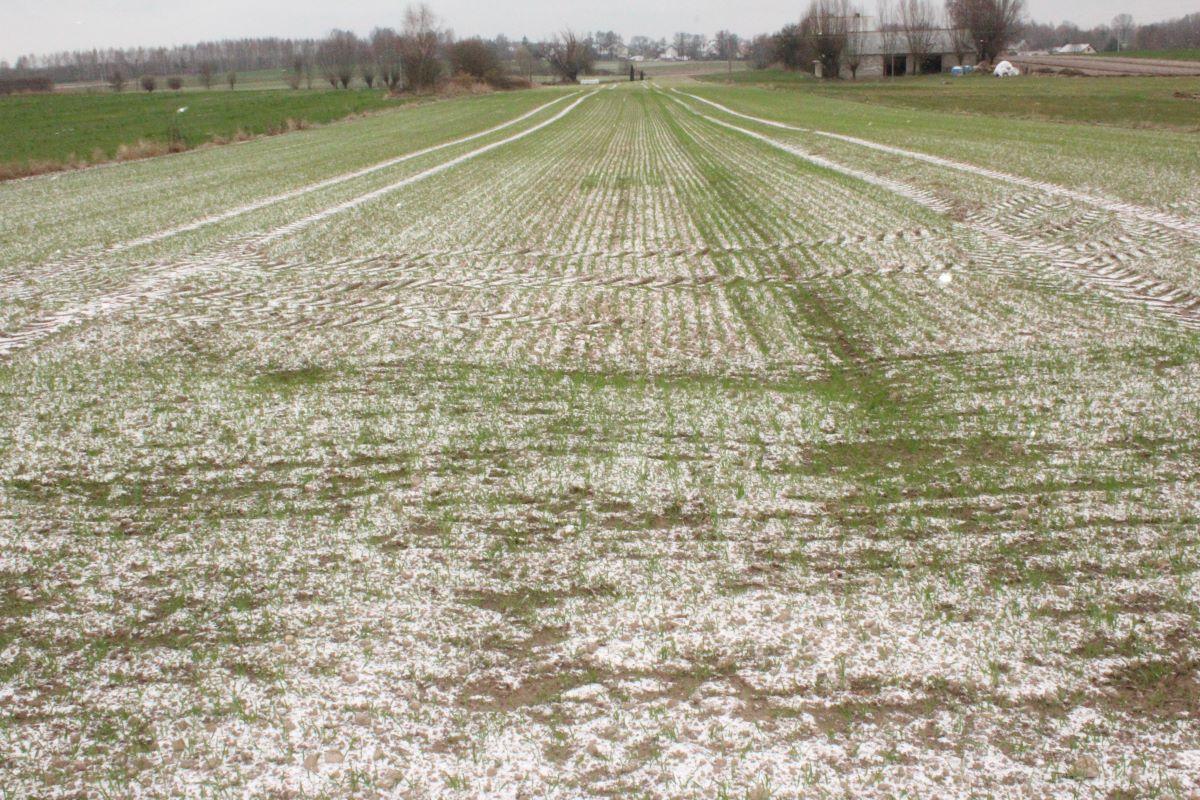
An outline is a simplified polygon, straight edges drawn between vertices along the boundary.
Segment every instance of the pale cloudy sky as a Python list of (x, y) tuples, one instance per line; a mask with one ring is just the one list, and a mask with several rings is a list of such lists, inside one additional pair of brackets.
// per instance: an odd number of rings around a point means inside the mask
[[(19, 54), (111, 46), (166, 45), (244, 36), (318, 37), (336, 26), (366, 34), (374, 26), (399, 26), (404, 0), (350, 0), (346, 2), (311, 0), (0, 0), (0, 58), (12, 60)], [(709, 34), (723, 28), (745, 35), (774, 30), (799, 15), (805, 0), (755, 0), (749, 3), (711, 0), (615, 0), (579, 2), (556, 0), (430, 0), (430, 5), (459, 36), (506, 34), (512, 37), (543, 38), (567, 26), (579, 31), (613, 29), (627, 38), (636, 34), (667, 37), (677, 30)], [(1031, 17), (1054, 22), (1069, 20), (1085, 26), (1108, 21), (1117, 13), (1130, 12), (1140, 21), (1154, 21), (1200, 11), (1200, 0), (1026, 0)], [(857, 0), (870, 13), (876, 0)]]

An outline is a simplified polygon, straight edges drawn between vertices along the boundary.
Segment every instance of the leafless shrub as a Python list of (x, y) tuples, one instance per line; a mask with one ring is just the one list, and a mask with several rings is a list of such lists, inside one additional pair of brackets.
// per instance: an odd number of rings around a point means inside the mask
[(179, 91), (183, 85), (183, 79), (178, 76), (172, 76), (167, 79), (167, 84), (168, 88), (174, 91)]
[(520, 44), (514, 51), (514, 62), (518, 71), (528, 82), (532, 83), (533, 75), (537, 60), (532, 50), (524, 44)]
[(146, 75), (140, 79), (140, 85), (143, 90), (147, 92), (153, 92), (157, 87), (157, 81), (154, 76)]
[(158, 156), (170, 152), (169, 144), (163, 142), (140, 139), (135, 144), (122, 144), (117, 149), (114, 160), (123, 162)]
[(54, 91), (54, 82), (49, 77), (40, 76), (36, 77), (0, 77), (0, 95), (35, 93), (46, 93)]
[(450, 97), (485, 94), (495, 91), (490, 84), (480, 81), (465, 73), (458, 73), (450, 80), (446, 82), (440, 87), (438, 92), (439, 96)]
[(285, 74), (285, 83), (293, 90), (298, 90), (303, 79), (304, 61), (302, 57), (296, 57), (291, 66)]
[(448, 49), (452, 73), (466, 75), (478, 81), (494, 84), (498, 83), (501, 75), (500, 61), (492, 47), (478, 38), (472, 38), (453, 43)]

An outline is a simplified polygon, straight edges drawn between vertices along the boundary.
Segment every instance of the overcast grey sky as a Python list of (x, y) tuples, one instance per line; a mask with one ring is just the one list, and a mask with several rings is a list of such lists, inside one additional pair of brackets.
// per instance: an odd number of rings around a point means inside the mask
[[(319, 37), (333, 27), (349, 28), (363, 35), (375, 26), (399, 26), (404, 0), (159, 0), (0, 0), (4, 24), (0, 29), (0, 58), (11, 60), (23, 53), (115, 46), (147, 46), (181, 44), (205, 40), (251, 36)], [(746, 3), (727, 0), (592, 0), (586, 3), (557, 0), (431, 0), (430, 5), (458, 36), (507, 34), (511, 37), (543, 38), (567, 26), (579, 31), (613, 29), (627, 38), (637, 34), (666, 37), (679, 30), (710, 34), (724, 27), (743, 35), (774, 30), (798, 16), (805, 0), (755, 0)], [(1200, 0), (1027, 0), (1030, 16), (1045, 21), (1071, 20), (1085, 27), (1110, 20), (1116, 13), (1130, 12), (1142, 23), (1200, 11)], [(857, 0), (870, 13), (876, 0)]]

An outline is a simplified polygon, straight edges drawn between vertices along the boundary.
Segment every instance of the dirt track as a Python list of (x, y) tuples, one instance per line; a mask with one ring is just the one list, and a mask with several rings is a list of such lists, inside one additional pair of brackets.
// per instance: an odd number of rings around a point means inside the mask
[(1009, 58), (1011, 62), (1026, 71), (1037, 71), (1041, 70), (1062, 71), (1070, 70), (1093, 76), (1120, 75), (1153, 76), (1200, 76), (1200, 62), (1194, 62), (1133, 58), (1084, 56), (1028, 55)]

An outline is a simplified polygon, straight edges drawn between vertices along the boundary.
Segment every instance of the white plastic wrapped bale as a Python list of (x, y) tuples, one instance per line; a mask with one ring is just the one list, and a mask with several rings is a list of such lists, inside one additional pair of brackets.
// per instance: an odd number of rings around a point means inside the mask
[(1008, 61), (1001, 61), (996, 66), (993, 74), (997, 77), (1016, 77), (1020, 75), (1020, 71)]

